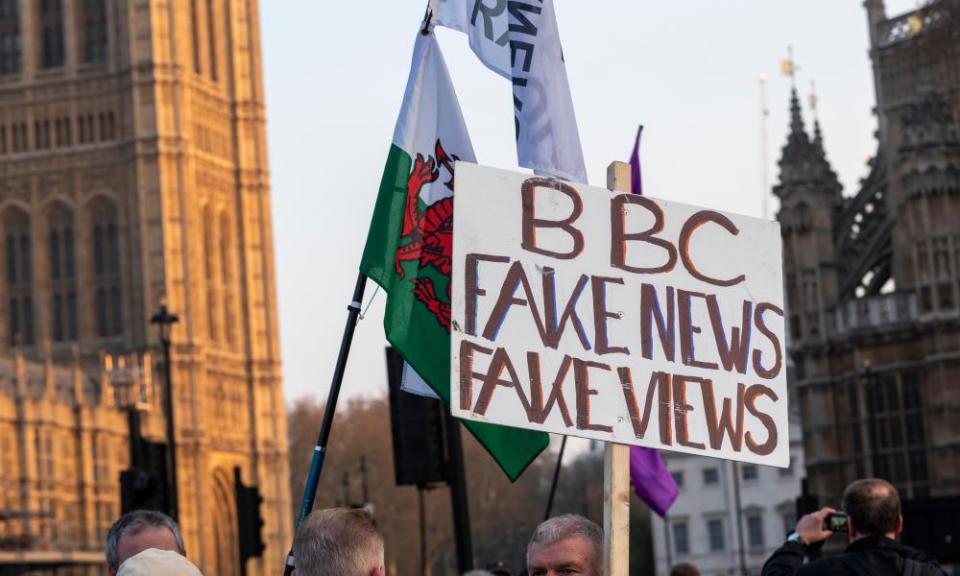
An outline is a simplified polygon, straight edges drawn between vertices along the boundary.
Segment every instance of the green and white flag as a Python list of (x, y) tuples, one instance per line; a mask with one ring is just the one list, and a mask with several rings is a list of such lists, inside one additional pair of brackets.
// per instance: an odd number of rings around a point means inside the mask
[[(360, 270), (380, 285), (388, 294), (384, 325), (387, 338), (409, 364), (445, 402), (449, 404), (450, 344), (450, 276), (452, 267), (454, 166), (456, 160), (475, 162), (473, 150), (447, 68), (432, 32), (418, 35), (408, 82), (381, 183)], [(526, 467), (548, 444), (548, 434), (473, 422), (463, 422), (491, 454), (511, 480), (517, 479)]]

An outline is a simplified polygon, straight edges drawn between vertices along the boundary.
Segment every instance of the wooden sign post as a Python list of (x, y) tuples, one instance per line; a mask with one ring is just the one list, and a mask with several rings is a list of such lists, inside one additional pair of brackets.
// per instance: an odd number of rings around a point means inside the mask
[[(627, 576), (629, 572), (630, 508), (630, 448), (626, 445), (609, 442), (605, 444), (604, 461), (604, 559), (605, 573), (609, 576)], [(632, 192), (630, 165), (623, 162), (614, 162), (609, 165), (607, 173), (607, 188), (613, 191)]]

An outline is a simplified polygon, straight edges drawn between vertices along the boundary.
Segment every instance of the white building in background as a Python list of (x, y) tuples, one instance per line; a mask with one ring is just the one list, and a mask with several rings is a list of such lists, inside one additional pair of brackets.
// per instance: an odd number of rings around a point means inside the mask
[[(796, 499), (800, 494), (804, 468), (801, 426), (797, 419), (792, 417), (790, 426), (791, 464), (788, 470), (663, 451), (663, 456), (680, 489), (679, 497), (671, 508), (665, 521), (654, 514), (652, 521), (657, 576), (667, 575), (671, 566), (680, 562), (688, 562), (697, 566), (703, 576), (739, 576), (741, 564), (741, 545), (747, 574), (759, 574), (761, 567), (770, 554), (784, 542), (787, 534), (796, 524)], [(738, 523), (734, 477), (739, 472), (742, 519), (742, 540), (738, 533)]]

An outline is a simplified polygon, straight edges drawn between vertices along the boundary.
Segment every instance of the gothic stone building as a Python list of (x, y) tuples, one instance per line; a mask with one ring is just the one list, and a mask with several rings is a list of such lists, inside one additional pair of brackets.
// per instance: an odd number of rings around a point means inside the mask
[(127, 409), (141, 410), (144, 435), (162, 442), (165, 419), (158, 393), (163, 376), (158, 336), (149, 320), (163, 298), (180, 317), (171, 334), (180, 519), (190, 557), (208, 574), (239, 574), (233, 469), (239, 466), (244, 484), (257, 485), (263, 494), (265, 556), (248, 562), (249, 575), (278, 571), (291, 538), (285, 415), (281, 383), (257, 0), (0, 0), (0, 389), (0, 573), (11, 564), (89, 562), (100, 564), (79, 570), (103, 573), (100, 557), (105, 531), (120, 512), (118, 474), (129, 460)]
[(894, 481), (907, 499), (960, 494), (960, 139), (960, 15), (957, 0), (936, 0), (911, 13), (889, 19), (881, 0), (866, 0), (875, 81), (878, 149), (856, 195), (844, 196), (826, 157), (820, 126), (815, 123), (812, 137), (807, 133), (795, 92), (793, 96), (790, 134), (782, 152), (780, 182), (773, 190), (782, 203), (779, 215), (783, 233), (790, 355), (796, 367), (796, 386), (803, 417), (805, 451), (811, 492), (835, 505), (846, 484), (857, 477), (878, 476)]

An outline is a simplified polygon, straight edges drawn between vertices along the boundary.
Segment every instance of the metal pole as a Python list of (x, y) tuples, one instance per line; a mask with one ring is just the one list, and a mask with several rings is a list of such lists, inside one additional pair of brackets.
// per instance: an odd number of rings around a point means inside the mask
[(742, 576), (747, 576), (747, 571), (745, 555), (745, 550), (743, 530), (743, 524), (741, 500), (739, 463), (733, 462), (733, 469), (734, 491), (736, 512), (737, 532), (739, 544), (739, 556), (740, 568)]
[(458, 573), (463, 574), (473, 569), (473, 553), (471, 535), (462, 446), (459, 422), (446, 410), (446, 421), (450, 492), (453, 515)]
[(427, 532), (426, 523), (425, 500), (425, 495), (426, 487), (423, 485), (418, 485), (419, 515), (420, 541), (420, 574), (424, 576), (427, 572)]
[(664, 531), (664, 539), (666, 550), (666, 565), (664, 574), (669, 574), (673, 565), (672, 548), (669, 521), (668, 516), (666, 513), (663, 517)]
[[(332, 423), (356, 325), (359, 318), (366, 280), (366, 276), (359, 272), (356, 282), (351, 303), (348, 307), (348, 314), (334, 373), (325, 408), (324, 416), (316, 445), (313, 452), (311, 464), (306, 480), (303, 496), (297, 519), (296, 526), (300, 524), (313, 508), (316, 492), (323, 466)], [(294, 568), (294, 558), (291, 546), (284, 568), (284, 576), (290, 576)]]
[(769, 110), (767, 92), (767, 81), (766, 74), (760, 78), (761, 118), (761, 176), (762, 180), (761, 213), (761, 218), (767, 219), (769, 211), (768, 205), (771, 192), (769, 185), (769, 139), (768, 135), (769, 125)]
[(161, 342), (163, 347), (166, 385), (165, 405), (167, 449), (168, 487), (168, 513), (174, 520), (178, 520), (178, 492), (176, 462), (176, 446), (174, 412), (174, 392), (172, 386), (171, 342), (169, 333), (164, 334), (166, 328), (161, 324)]
[(552, 510), (560, 473), (562, 464), (562, 461), (567, 441), (567, 437), (565, 434), (562, 438), (561, 446), (558, 455), (554, 474), (549, 494), (548, 501), (544, 517), (544, 522), (550, 518)]

